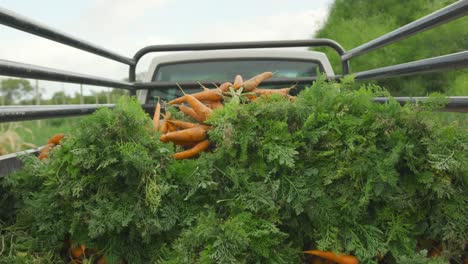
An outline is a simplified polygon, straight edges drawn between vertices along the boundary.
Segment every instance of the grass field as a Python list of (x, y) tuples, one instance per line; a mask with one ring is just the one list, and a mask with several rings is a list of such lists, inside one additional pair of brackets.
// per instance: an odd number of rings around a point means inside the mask
[(71, 118), (64, 118), (35, 121), (29, 121), (9, 123), (0, 124), (0, 154), (4, 154), (41, 146), (45, 145), (48, 139), (53, 135), (59, 133), (70, 133), (78, 124), (82, 117), (75, 117)]

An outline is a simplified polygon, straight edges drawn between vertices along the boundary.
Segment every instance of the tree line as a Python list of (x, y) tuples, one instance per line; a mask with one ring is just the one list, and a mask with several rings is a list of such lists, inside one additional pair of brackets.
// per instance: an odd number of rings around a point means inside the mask
[[(316, 33), (315, 38), (328, 38), (336, 40), (347, 50), (351, 49), (387, 33), (449, 5), (457, 0), (413, 0), (409, 1), (393, 0), (335, 0), (330, 10), (329, 18), (321, 29)], [(428, 58), (458, 52), (465, 51), (468, 46), (468, 17), (463, 17), (440, 26), (420, 33), (399, 42), (392, 44), (351, 60), (351, 72), (356, 72)], [(463, 70), (455, 70), (438, 73), (423, 74), (418, 76), (398, 77), (375, 81), (376, 83), (389, 89), (394, 96), (426, 95), (432, 92), (441, 92), (450, 95), (468, 95), (468, 69)], [(335, 69), (340, 69), (340, 59), (331, 49), (319, 49), (328, 55)]]
[(0, 105), (37, 105), (60, 104), (100, 104), (115, 103), (119, 97), (127, 93), (126, 90), (110, 88), (106, 91), (91, 91), (91, 95), (84, 95), (81, 90), (80, 92), (76, 92), (72, 95), (68, 95), (63, 91), (58, 91), (53, 94), (51, 98), (43, 98), (40, 89), (37, 84), (31, 84), (30, 80), (23, 79), (9, 78), (0, 80)]

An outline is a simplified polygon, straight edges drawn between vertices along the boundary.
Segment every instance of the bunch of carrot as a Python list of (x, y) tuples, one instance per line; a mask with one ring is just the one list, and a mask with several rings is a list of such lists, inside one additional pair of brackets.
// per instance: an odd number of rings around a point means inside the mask
[(241, 75), (236, 76), (233, 83), (227, 82), (214, 89), (209, 89), (203, 86), (204, 91), (192, 94), (186, 94), (167, 103), (171, 105), (178, 105), (178, 109), (187, 116), (196, 121), (194, 122), (189, 122), (171, 118), (170, 112), (167, 112), (160, 125), (161, 109), (161, 105), (158, 100), (153, 119), (154, 127), (163, 133), (159, 139), (163, 142), (171, 142), (175, 145), (184, 147), (186, 149), (174, 154), (174, 159), (187, 159), (195, 156), (209, 148), (210, 142), (207, 138), (207, 131), (212, 128), (204, 122), (210, 117), (212, 111), (223, 107), (224, 98), (237, 91), (244, 95), (251, 100), (255, 100), (260, 96), (268, 96), (274, 94), (278, 94), (287, 96), (293, 87), (278, 89), (262, 89), (257, 87), (264, 81), (274, 76), (272, 72), (264, 72), (248, 80), (244, 81)]

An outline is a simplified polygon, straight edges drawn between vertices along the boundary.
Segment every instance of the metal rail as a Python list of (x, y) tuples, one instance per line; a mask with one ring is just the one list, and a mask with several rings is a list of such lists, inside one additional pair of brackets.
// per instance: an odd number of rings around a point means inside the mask
[(354, 74), (356, 79), (361, 80), (377, 79), (409, 75), (439, 71), (453, 69), (468, 67), (468, 51), (464, 51), (462, 52), (456, 53), (432, 58), (410, 62), (366, 71), (360, 72)]
[[(0, 123), (5, 122), (24, 121), (33, 120), (62, 117), (80, 116), (90, 114), (103, 107), (113, 108), (115, 104), (89, 104), (87, 105), (53, 105), (31, 106), (9, 106), (0, 108)], [(468, 112), (468, 96), (458, 96), (453, 97), (447, 97), (448, 102), (440, 111), (459, 112)], [(431, 99), (428, 97), (397, 97), (393, 98), (401, 104), (425, 102)], [(149, 104), (143, 104), (142, 107), (150, 116), (154, 114), (155, 105)], [(373, 101), (377, 103), (386, 103), (392, 98), (384, 97), (376, 97)]]
[(126, 89), (133, 89), (133, 83), (114, 80), (105, 78), (82, 74), (44, 67), (28, 64), (4, 60), (0, 60), (0, 75), (29, 78), (36, 79), (54, 81), (60, 81), (69, 83), (73, 83), (93, 85)]
[[(27, 106), (12, 106), (0, 107), (0, 123), (9, 122), (33, 120), (53, 118), (79, 116), (91, 114), (100, 108), (107, 107), (112, 109), (115, 105), (113, 104), (86, 104), (82, 105), (45, 105), (35, 106), (31, 105)], [(154, 114), (155, 105), (143, 104), (142, 107), (145, 111), (150, 114)]]
[(468, 0), (461, 0), (435, 12), (399, 28), (393, 31), (368, 42), (361, 45), (346, 52), (341, 58), (343, 60), (347, 60), (364, 54), (376, 49), (406, 38), (418, 33), (448, 22), (468, 14)]
[(133, 59), (123, 56), (88, 42), (69, 35), (30, 19), (0, 7), (0, 24), (10, 27), (57, 42), (85, 51), (116, 61), (129, 65), (134, 65), (135, 63)]
[(37, 155), (42, 147), (38, 147), (40, 148), (31, 149), (24, 151), (19, 152), (0, 156), (0, 179), (5, 176), (17, 170), (23, 166), (22, 162), (19, 158), (19, 156), (24, 155), (28, 155), (30, 154)]
[[(177, 87), (178, 85), (184, 88), (199, 88), (200, 84), (206, 86), (213, 86), (213, 84), (219, 85), (227, 81), (226, 80), (222, 81), (218, 80), (212, 80), (214, 81), (191, 82), (165, 82), (159, 81), (155, 82), (135, 83), (135, 89), (144, 89), (153, 90), (171, 88)], [(317, 77), (303, 77), (301, 78), (283, 78), (271, 79), (263, 81), (261, 85), (284, 85), (305, 84), (311, 84), (312, 82), (317, 80)], [(338, 79), (336, 78), (330, 78), (333, 79)]]
[[(455, 112), (468, 113), (468, 96), (455, 96), (451, 97), (447, 97), (448, 103), (439, 111), (451, 112)], [(402, 105), (408, 104), (422, 103), (426, 102), (432, 98), (426, 97), (395, 97), (391, 98), (385, 97), (377, 97), (373, 99), (375, 103), (380, 103), (382, 104), (387, 103), (391, 100), (395, 100)]]

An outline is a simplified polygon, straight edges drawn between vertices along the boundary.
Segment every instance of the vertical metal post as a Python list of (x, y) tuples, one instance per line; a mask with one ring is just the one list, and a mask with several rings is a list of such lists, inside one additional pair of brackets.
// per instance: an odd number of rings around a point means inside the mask
[(64, 84), (62, 81), (62, 85), (63, 99), (62, 100), (63, 104), (66, 104), (66, 98)]
[(80, 104), (84, 104), (83, 91), (83, 86), (84, 85), (80, 84)]
[(108, 88), (108, 92), (107, 90), (106, 95), (107, 104), (110, 104), (111, 103), (110, 100), (111, 102), (110, 97), (111, 88)]
[(349, 74), (350, 69), (349, 60), (342, 60), (342, 76), (345, 76)]
[[(136, 65), (130, 65), (129, 68), (129, 81), (130, 83), (134, 83), (136, 79)], [(132, 96), (136, 96), (136, 89), (134, 88), (130, 90), (129, 91), (129, 95)]]
[(36, 78), (35, 83), (35, 103), (36, 105), (40, 105), (40, 101), (39, 86), (39, 82)]
[[(35, 103), (36, 105), (40, 105), (40, 100), (39, 85), (39, 81), (37, 78), (35, 81)], [(38, 128), (41, 128), (42, 126), (42, 122), (43, 121), (39, 120), (38, 119), (36, 123)]]

